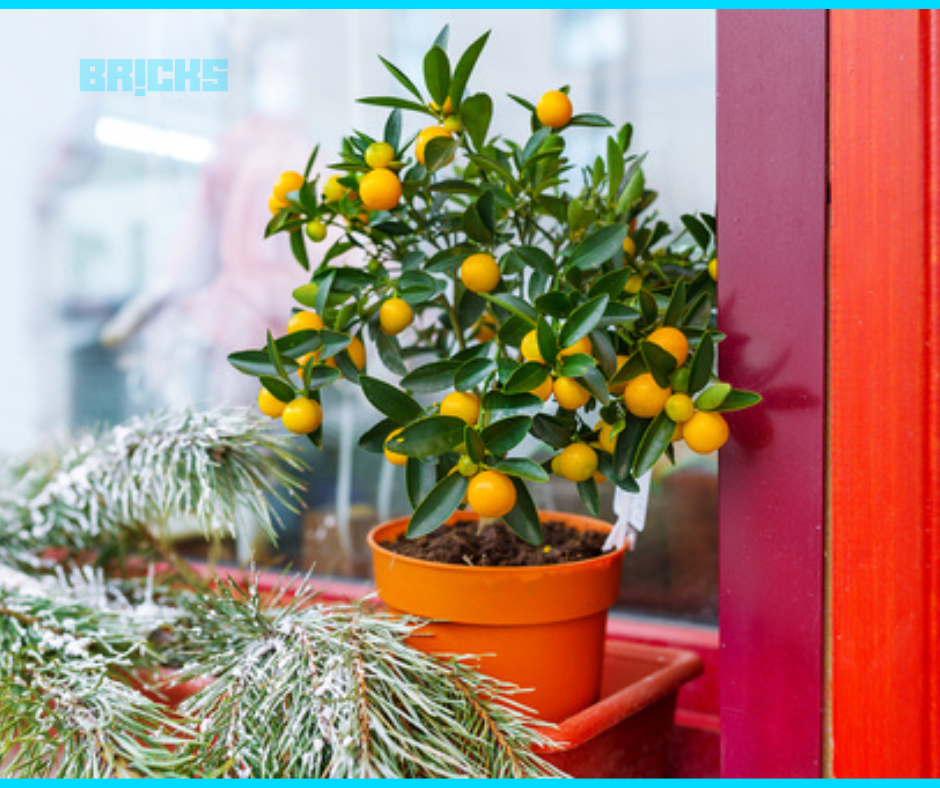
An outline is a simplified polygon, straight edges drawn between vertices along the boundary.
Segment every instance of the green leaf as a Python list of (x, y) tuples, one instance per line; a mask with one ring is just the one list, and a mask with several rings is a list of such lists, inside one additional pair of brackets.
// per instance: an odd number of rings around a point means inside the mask
[(615, 299), (622, 295), (627, 282), (634, 272), (629, 268), (625, 267), (611, 271), (600, 276), (591, 287), (588, 292), (588, 297), (593, 298), (602, 294), (606, 294), (611, 299)]
[(462, 216), (462, 228), (466, 235), (472, 240), (487, 246), (491, 245), (495, 241), (493, 231), (485, 222), (479, 211), (478, 202), (474, 202), (467, 207)]
[(406, 424), (420, 417), (423, 411), (420, 405), (406, 393), (383, 381), (370, 376), (362, 375), (360, 379), (360, 384), (366, 397), (375, 408), (400, 424)]
[(653, 467), (671, 444), (676, 425), (663, 411), (651, 423), (644, 434), (637, 451), (633, 472), (634, 478), (639, 478)]
[(591, 393), (598, 400), (605, 405), (609, 402), (610, 396), (605, 376), (595, 365), (591, 365), (578, 379), (579, 383)]
[(359, 384), (360, 371), (349, 355), (347, 351), (343, 351), (336, 355), (334, 359), (339, 370), (348, 380), (355, 384)]
[(532, 328), (532, 322), (525, 318), (516, 315), (512, 315), (499, 326), (498, 336), (501, 342), (505, 345), (512, 347), (518, 347), (524, 337)]
[(541, 524), (535, 504), (524, 481), (517, 478), (511, 478), (517, 493), (517, 499), (516, 504), (512, 511), (503, 518), (506, 523), (515, 534), (528, 543), (534, 545), (540, 545), (544, 538)]
[(292, 253), (297, 261), (305, 270), (309, 270), (309, 260), (306, 249), (304, 237), (305, 233), (299, 230), (289, 234)]
[[(276, 366), (271, 362), (269, 354), (265, 351), (257, 351), (253, 350), (233, 353), (228, 356), (229, 363), (240, 372), (256, 377), (265, 376), (275, 376), (279, 374)], [(297, 369), (299, 365), (291, 359), (284, 359), (284, 366), (293, 371)]]
[(410, 92), (423, 106), (424, 98), (418, 89), (410, 79), (399, 69), (383, 57), (379, 56), (381, 61), (396, 80)]
[(506, 395), (499, 391), (491, 390), (483, 398), (483, 409), (498, 418), (504, 418), (512, 416), (534, 416), (541, 411), (543, 404), (538, 396), (531, 394)]
[(552, 366), (556, 363), (558, 351), (558, 343), (553, 330), (544, 317), (539, 317), (536, 328), (537, 332), (537, 341), (539, 352), (546, 364)]
[(431, 533), (444, 524), (461, 503), (465, 494), (469, 483), (468, 479), (459, 473), (452, 473), (447, 475), (436, 484), (416, 509), (408, 524), (406, 532), (407, 538), (417, 538)]
[(614, 126), (611, 122), (601, 115), (589, 113), (575, 115), (569, 122), (567, 126), (595, 127), (600, 128)]
[(540, 248), (532, 246), (515, 247), (509, 252), (508, 257), (517, 260), (522, 264), (531, 268), (550, 277), (555, 275), (557, 271), (556, 267), (550, 255)]
[(645, 323), (650, 324), (655, 322), (659, 313), (657, 302), (650, 292), (644, 289), (639, 292), (639, 299), (642, 316)]
[(429, 393), (454, 388), (455, 374), (462, 364), (451, 360), (432, 362), (417, 368), (401, 379), (401, 385), (411, 391), (421, 393)]
[(489, 38), (490, 31), (487, 32), (471, 44), (464, 52), (457, 64), (450, 85), (450, 96), (452, 104), (455, 110), (459, 110), (467, 84), (478, 59)]
[(596, 360), (591, 356), (586, 354), (578, 353), (564, 358), (558, 372), (559, 376), (564, 377), (581, 377), (590, 369), (596, 365)]
[(559, 319), (564, 319), (571, 313), (571, 300), (566, 294), (556, 291), (546, 293), (535, 299), (535, 306), (540, 313)]
[(533, 436), (554, 449), (562, 449), (571, 442), (571, 430), (558, 417), (545, 414), (539, 414), (534, 417), (530, 431)]
[(425, 82), (431, 97), (438, 106), (443, 106), (448, 94), (450, 86), (450, 64), (446, 53), (442, 47), (435, 45), (426, 53), (423, 64)]
[(536, 314), (534, 309), (527, 303), (521, 299), (513, 295), (507, 293), (495, 294), (486, 293), (481, 295), (490, 302), (510, 312), (529, 323), (533, 328), (536, 324)]
[(616, 210), (618, 214), (627, 213), (634, 204), (642, 197), (645, 187), (645, 177), (641, 168), (637, 167), (620, 196), (617, 203)]
[(368, 430), (359, 438), (358, 445), (365, 450), (374, 453), (383, 453), (385, 443), (389, 435), (400, 426), (396, 421), (386, 418), (376, 424)]
[(676, 327), (680, 325), (686, 302), (686, 286), (684, 280), (680, 280), (675, 286), (667, 308), (664, 320), (664, 325)]
[(422, 462), (417, 458), (409, 457), (406, 464), (406, 488), (409, 500), (413, 508), (418, 507), (423, 499), (430, 493), (436, 483), (437, 477), (434, 463)]
[(697, 397), (695, 401), (695, 405), (698, 410), (705, 411), (713, 411), (717, 410), (721, 407), (732, 390), (731, 384), (720, 382), (704, 389)]
[(614, 376), (610, 379), (610, 383), (614, 385), (624, 383), (647, 371), (647, 364), (641, 352), (637, 351), (629, 357), (627, 361), (619, 368)]
[(463, 363), (456, 372), (454, 379), (454, 388), (459, 391), (467, 391), (479, 385), (490, 375), (497, 370), (495, 361), (485, 358), (476, 358)]
[(465, 422), (460, 418), (436, 415), (427, 417), (409, 425), (387, 443), (392, 451), (411, 457), (421, 458), (441, 455), (462, 443), (464, 439)]
[(706, 386), (711, 378), (714, 365), (715, 355), (714, 342), (711, 333), (707, 332), (703, 335), (693, 356), (690, 368), (689, 393), (694, 394)]
[(315, 299), (314, 307), (318, 314), (323, 315), (329, 303), (329, 299), (333, 284), (337, 274), (337, 270), (330, 270), (327, 275), (318, 281), (318, 290)]
[(429, 173), (433, 173), (441, 169), (451, 162), (455, 155), (459, 147), (459, 142), (455, 139), (447, 137), (438, 137), (430, 140), (425, 147), (425, 167)]
[(380, 359), (385, 367), (391, 372), (397, 375), (404, 375), (408, 373), (408, 369), (404, 363), (400, 346), (396, 338), (388, 336), (377, 327), (373, 327), (372, 332), (372, 337)]
[(319, 332), (323, 345), (323, 349), (321, 355), (321, 359), (325, 361), (348, 347), (352, 339), (350, 335), (324, 329)]
[(293, 387), (282, 380), (278, 378), (267, 376), (261, 376), (260, 382), (273, 396), (282, 402), (287, 403), (292, 401), (296, 398), (297, 394)]
[(593, 330), (590, 335), (594, 356), (598, 361), (602, 371), (608, 379), (616, 372), (617, 364), (616, 351), (607, 333), (601, 330)]
[(400, 109), (394, 109), (389, 116), (384, 129), (383, 140), (387, 143), (397, 152), (399, 149), (401, 141), (402, 121), (402, 114)]
[(516, 95), (512, 94), (506, 94), (509, 98), (533, 114), (537, 113), (536, 112), (536, 106), (527, 100)]
[(578, 307), (572, 314), (563, 327), (560, 334), (560, 343), (563, 348), (569, 348), (592, 331), (598, 324), (606, 309), (609, 299), (608, 295), (604, 294), (592, 299)]
[(599, 516), (599, 496), (597, 484), (593, 478), (577, 483), (579, 496), (587, 512), (593, 517)]
[(539, 464), (528, 458), (509, 458), (500, 461), (492, 465), (492, 469), (513, 477), (515, 477), (535, 482), (545, 482), (549, 481), (549, 475)]
[(517, 446), (528, 434), (532, 424), (532, 418), (524, 416), (516, 416), (500, 420), (487, 426), (482, 433), (482, 440), (489, 452), (494, 455), (503, 455)]
[(584, 270), (592, 269), (598, 267), (622, 250), (622, 244), (628, 232), (628, 227), (624, 223), (601, 228), (586, 237), (574, 251), (569, 259), (567, 266)]
[(539, 151), (547, 138), (551, 133), (551, 129), (547, 127), (543, 127), (534, 133), (527, 142), (520, 155), (520, 161), (523, 166)]
[(510, 376), (503, 388), (505, 394), (511, 395), (531, 392), (545, 381), (549, 373), (548, 367), (538, 362), (526, 362), (514, 371)]
[(318, 143), (314, 148), (307, 162), (304, 172), (304, 179), (309, 180), (312, 170), (318, 156), (320, 146)]
[(358, 99), (358, 103), (362, 103), (372, 106), (403, 109), (433, 116), (433, 113), (422, 103), (418, 103), (407, 100), (394, 97), (367, 97)]
[(271, 363), (280, 377), (287, 380), (289, 375), (285, 369), (284, 362), (271, 334), (270, 329), (267, 332), (267, 349), (268, 357)]
[(710, 241), (710, 234), (705, 225), (694, 216), (685, 214), (680, 217), (681, 222), (697, 244), (702, 250), (707, 252)]
[(651, 423), (651, 419), (641, 419), (630, 416), (626, 419), (624, 429), (617, 435), (612, 467), (615, 480), (624, 480), (628, 478), (632, 478), (631, 471), (635, 463), (636, 454), (643, 437)]
[(466, 425), (464, 433), (464, 443), (466, 447), (467, 454), (471, 461), (477, 464), (483, 463), (486, 452), (486, 446), (480, 433), (476, 428)]
[(677, 366), (676, 358), (670, 353), (653, 343), (644, 340), (641, 344), (640, 350), (649, 370), (657, 384), (663, 389), (669, 387), (669, 379)]
[(317, 390), (333, 383), (341, 376), (341, 371), (337, 368), (323, 364), (309, 365), (305, 370), (305, 385), (308, 392)]
[(612, 200), (618, 195), (624, 173), (624, 167), (623, 154), (617, 140), (613, 137), (609, 137), (607, 141), (607, 166), (609, 175), (608, 177), (609, 183), (608, 192)]
[(493, 115), (493, 102), (489, 95), (481, 92), (468, 97), (460, 106), (460, 117), (463, 125), (474, 145), (478, 150), (485, 146), (486, 138)]
[(312, 215), (317, 212), (318, 206), (314, 183), (310, 181), (305, 181), (298, 191), (298, 198), (305, 212)]
[(727, 412), (736, 411), (752, 407), (762, 401), (762, 396), (749, 390), (732, 389), (724, 399), (720, 406), (714, 410), (717, 412)]

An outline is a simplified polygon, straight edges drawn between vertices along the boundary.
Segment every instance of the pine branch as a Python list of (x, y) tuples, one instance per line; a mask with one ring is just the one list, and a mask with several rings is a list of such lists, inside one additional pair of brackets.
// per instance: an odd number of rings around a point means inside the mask
[(136, 419), (100, 435), (82, 435), (59, 454), (38, 457), (21, 466), (8, 466), (0, 475), (0, 559), (9, 564), (36, 566), (36, 554), (45, 547), (98, 548), (105, 544), (143, 539), (140, 524), (144, 524), (162, 539), (169, 520), (190, 516), (196, 519), (207, 536), (232, 534), (248, 523), (259, 525), (273, 542), (276, 538), (272, 499), (291, 507), (298, 499), (300, 462), (290, 451), (286, 440), (274, 436), (267, 425), (245, 410), (217, 410), (204, 413), (164, 413)]

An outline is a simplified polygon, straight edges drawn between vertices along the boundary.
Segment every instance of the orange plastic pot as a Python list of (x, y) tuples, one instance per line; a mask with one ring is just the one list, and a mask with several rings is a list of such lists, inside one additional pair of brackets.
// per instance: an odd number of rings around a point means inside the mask
[[(376, 588), (382, 601), (392, 610), (435, 620), (417, 632), (411, 643), (424, 652), (480, 655), (479, 669), (489, 675), (533, 691), (517, 698), (543, 719), (557, 723), (593, 704), (599, 697), (607, 614), (618, 596), (624, 548), (583, 562), (537, 567), (474, 567), (444, 564), (399, 556), (380, 545), (404, 534), (409, 518), (400, 518), (375, 527), (368, 536), (373, 559)], [(568, 513), (540, 512), (542, 521), (561, 521), (573, 528), (608, 532), (612, 526), (601, 521)], [(471, 512), (460, 512), (448, 523), (479, 519)]]

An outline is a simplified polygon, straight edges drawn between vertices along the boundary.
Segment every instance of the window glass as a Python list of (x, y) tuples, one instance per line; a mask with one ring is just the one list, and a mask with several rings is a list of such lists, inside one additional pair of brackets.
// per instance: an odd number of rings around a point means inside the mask
[[(512, 136), (526, 134), (527, 114), (505, 95), (511, 92), (534, 99), (547, 89), (570, 84), (576, 108), (635, 124), (634, 150), (650, 152), (645, 168), (665, 219), (714, 207), (715, 89), (714, 12), (706, 10), (347, 10), (3, 11), (0, 52), (6, 78), (0, 224), (5, 242), (0, 307), (6, 373), (0, 395), (0, 444), (6, 453), (37, 449), (51, 434), (82, 426), (112, 423), (155, 407), (252, 403), (255, 384), (227, 367), (226, 353), (258, 344), (266, 329), (283, 330), (291, 306), (290, 291), (306, 280), (281, 239), (262, 241), (270, 186), (281, 171), (302, 166), (315, 140), (331, 152), (350, 127), (376, 129), (385, 112), (354, 103), (354, 97), (400, 91), (375, 55), (380, 52), (411, 74), (420, 74), (421, 56), (442, 25), (451, 23), (453, 50), (461, 50), (488, 28), (494, 32), (474, 79), (496, 98), (497, 124)], [(408, 512), (400, 471), (357, 447), (357, 437), (374, 421), (356, 389), (341, 385), (328, 389), (325, 449), (305, 457), (310, 465), (306, 512), (286, 516), (287, 532), (279, 549), (296, 565), (335, 575), (366, 575), (370, 566), (363, 533), (378, 520)], [(714, 461), (680, 454), (678, 466), (656, 472), (648, 526), (626, 564), (622, 608), (712, 622), (717, 616), (717, 481)], [(79, 92), (79, 58), (114, 56), (139, 58), (227, 58), (229, 87), (226, 92)], [(582, 166), (603, 150), (604, 131), (580, 128), (570, 134), (569, 154)], [(541, 490), (543, 506), (580, 511), (574, 485), (555, 483)], [(41, 63), (25, 71), (16, 64), (30, 63), (41, 49)], [(608, 494), (603, 516), (612, 517)]]

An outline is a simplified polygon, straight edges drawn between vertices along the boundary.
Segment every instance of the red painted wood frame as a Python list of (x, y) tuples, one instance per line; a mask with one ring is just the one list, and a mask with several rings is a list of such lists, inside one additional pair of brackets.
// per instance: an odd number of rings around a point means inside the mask
[(766, 399), (760, 408), (729, 416), (733, 437), (720, 456), (721, 676), (722, 777), (818, 777), (821, 773), (823, 686), (823, 616), (825, 456), (827, 18), (825, 10), (718, 11), (718, 151), (719, 309), (721, 329), (730, 335), (719, 351), (720, 376), (734, 385), (761, 391)]
[(831, 98), (830, 375), (830, 662), (829, 768), (836, 777), (940, 777), (940, 12), (933, 10), (837, 10), (831, 12)]

